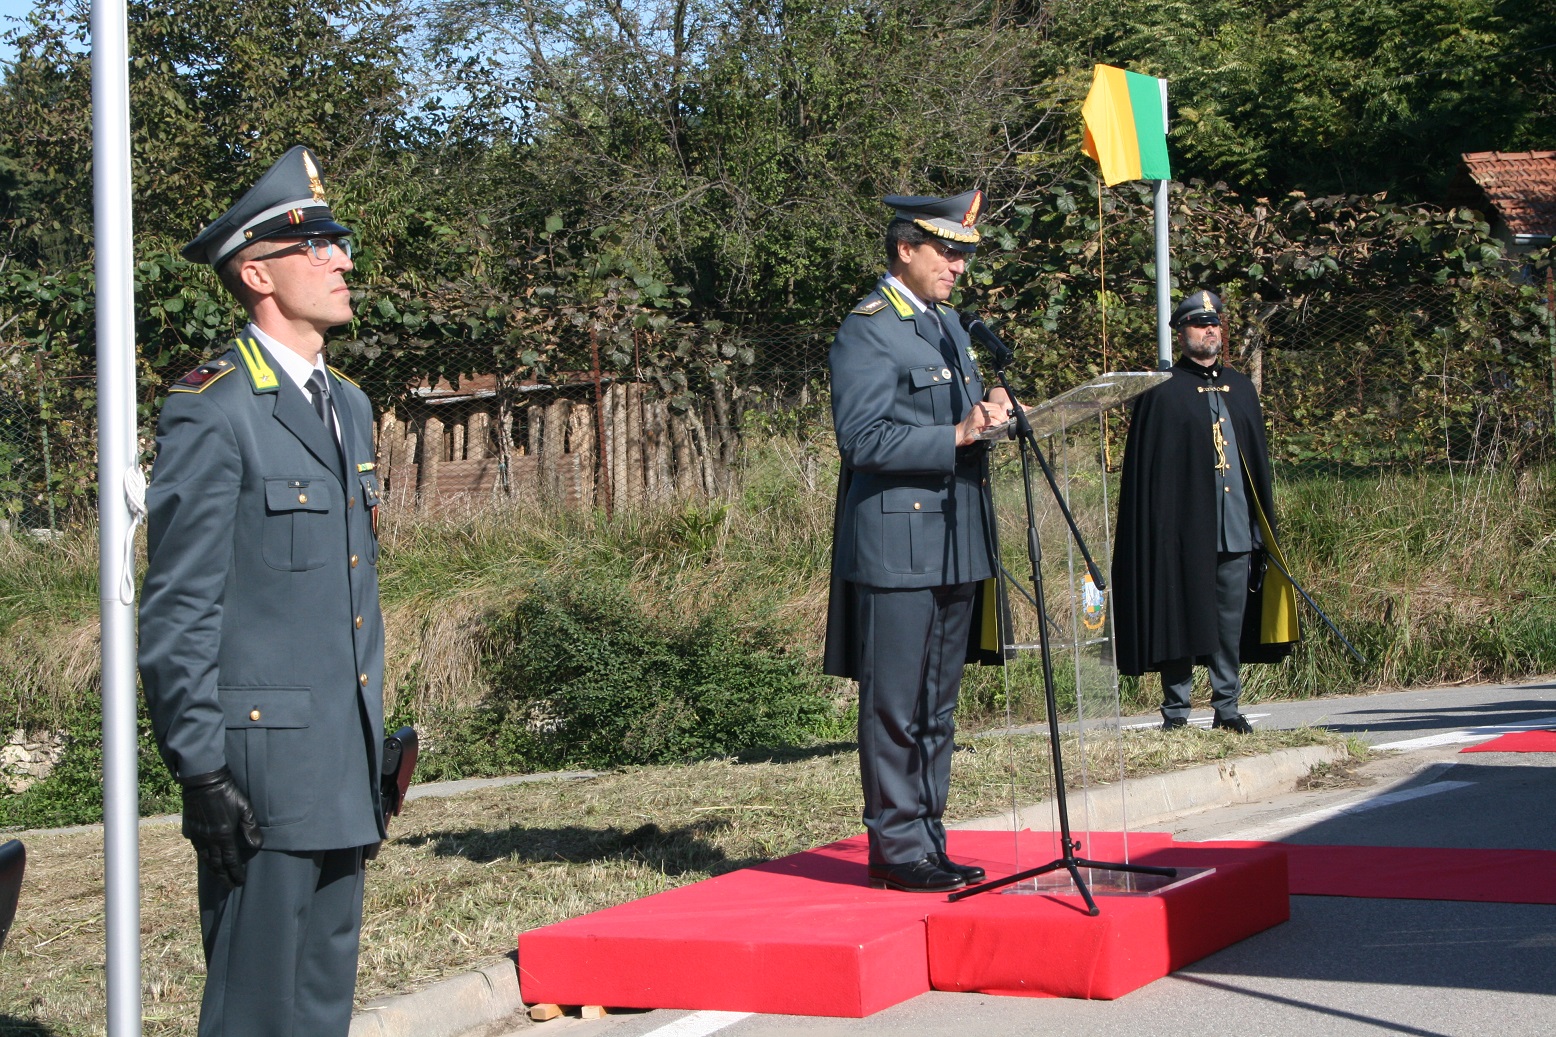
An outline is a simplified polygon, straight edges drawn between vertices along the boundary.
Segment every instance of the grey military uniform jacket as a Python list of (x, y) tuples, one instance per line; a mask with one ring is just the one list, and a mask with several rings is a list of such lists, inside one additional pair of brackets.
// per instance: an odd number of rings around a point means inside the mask
[(992, 506), (987, 487), (987, 446), (980, 444), (957, 449), (953, 427), (985, 393), (970, 352), (968, 337), (952, 309), (939, 307), (940, 320), (918, 311), (884, 280), (843, 321), (830, 352), (833, 418), (842, 464), (835, 521), (825, 672), (840, 676), (854, 676), (846, 599), (852, 584), (894, 589), (933, 587), (981, 581), (993, 576)]
[(378, 495), (369, 400), (354, 384), (330, 377), (341, 443), (314, 412), (310, 401), (254, 338), (244, 336), (222, 357), (192, 372), (171, 389), (160, 416), (154, 470), (148, 493), (148, 566), (139, 614), (139, 667), (155, 734), (164, 759), (176, 776), (187, 777), (227, 766), (252, 802), (267, 850), (323, 850), (375, 843), (384, 837), (377, 776), (382, 743), (383, 626), (379, 602), (375, 519)]

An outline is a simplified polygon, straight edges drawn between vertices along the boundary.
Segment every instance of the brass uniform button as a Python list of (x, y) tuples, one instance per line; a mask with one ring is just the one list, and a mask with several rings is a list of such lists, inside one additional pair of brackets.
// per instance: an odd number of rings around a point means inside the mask
[(354, 507), (355, 503), (355, 497), (351, 496), (348, 500), (348, 508)]
[(358, 565), (359, 558), (357, 555), (353, 554), (350, 558), (349, 562), (351, 567), (354, 568)]
[(921, 510), (921, 505), (919, 502), (915, 502), (913, 506), (915, 511)]
[(362, 686), (366, 686), (369, 682), (369, 678), (367, 674), (364, 673), (359, 675), (359, 681)]
[(363, 619), (360, 615), (355, 618), (355, 626), (357, 629), (361, 629), (363, 625)]
[(299, 503), (307, 504), (308, 499), (307, 494), (299, 494), (298, 499)]
[(252, 709), (249, 715), (249, 719), (252, 721), (259, 721), (261, 718), (261, 711), (257, 709)]

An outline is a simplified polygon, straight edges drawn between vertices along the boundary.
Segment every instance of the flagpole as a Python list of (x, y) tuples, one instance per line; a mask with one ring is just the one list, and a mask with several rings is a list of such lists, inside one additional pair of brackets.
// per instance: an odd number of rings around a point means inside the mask
[(1168, 196), (1171, 174), (1166, 142), (1169, 113), (1166, 79), (1139, 74), (1099, 63), (1093, 69), (1093, 83), (1082, 106), (1083, 152), (1098, 161), (1102, 181), (1108, 186), (1128, 180), (1152, 180), (1158, 344), (1158, 368), (1165, 370), (1173, 365), (1173, 344), (1169, 325), (1171, 278), (1168, 238), (1170, 226)]
[[(1155, 260), (1158, 346), (1158, 370), (1167, 370), (1172, 366), (1174, 353), (1171, 330), (1169, 325), (1171, 310), (1171, 280), (1168, 235), (1170, 224), (1168, 200), (1170, 180), (1163, 178), (1153, 182)], [(1169, 111), (1166, 79), (1158, 79), (1162, 133), (1164, 140), (1169, 129)]]
[(1167, 370), (1173, 366), (1173, 343), (1169, 323), (1171, 311), (1171, 282), (1168, 240), (1169, 220), (1168, 197), (1170, 181), (1157, 179), (1153, 184), (1156, 305), (1157, 311), (1158, 370)]
[(107, 1032), (111, 1037), (138, 1037), (142, 1033), (138, 845), (137, 724), (132, 570), (133, 523), (126, 497), (126, 480), (135, 465), (136, 425), (134, 379), (133, 245), (129, 122), (127, 21), (125, 0), (93, 0), (91, 20), (93, 123), (94, 236), (95, 240), (99, 520), (99, 571), (101, 616)]

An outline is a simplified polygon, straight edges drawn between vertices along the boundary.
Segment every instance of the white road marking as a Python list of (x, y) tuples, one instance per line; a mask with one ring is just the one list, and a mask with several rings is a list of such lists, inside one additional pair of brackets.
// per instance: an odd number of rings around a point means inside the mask
[(646, 1033), (643, 1037), (705, 1037), (749, 1017), (752, 1013), (713, 1011), (697, 1011)]
[(1322, 808), (1298, 815), (1263, 824), (1222, 838), (1232, 841), (1262, 841), (1326, 820), (1341, 816), (1359, 814), (1376, 809), (1473, 785), (1467, 781), (1440, 781), (1434, 783)]
[(1411, 739), (1373, 745), (1377, 749), (1412, 750), (1440, 746), (1489, 740), (1497, 735), (1550, 728), (1556, 721), (1556, 715), (1512, 724), (1492, 725), (1443, 733)]

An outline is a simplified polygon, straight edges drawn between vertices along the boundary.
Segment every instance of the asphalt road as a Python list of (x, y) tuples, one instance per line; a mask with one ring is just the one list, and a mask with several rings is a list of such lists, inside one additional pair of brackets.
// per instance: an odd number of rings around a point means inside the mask
[[(1556, 1033), (1556, 906), (1293, 896), (1290, 920), (1112, 1002), (1020, 998), (931, 992), (862, 1020), (672, 1011), (614, 1014), (598, 1021), (556, 1020), (537, 1032), (569, 1037), (774, 1037), (778, 1035), (983, 1035), (1072, 1034), (1090, 1037), (1217, 1037), (1407, 1035), (1414, 1037), (1544, 1037)], [(1356, 781), (1334, 789), (1286, 794), (1264, 802), (1206, 811), (1155, 827), (1184, 839), (1277, 839), (1307, 843), (1556, 850), (1556, 755), (1457, 752), (1502, 730), (1556, 725), (1556, 683), (1421, 690), (1366, 697), (1249, 706), (1246, 713), (1260, 726), (1324, 725), (1394, 750), (1362, 768)]]

